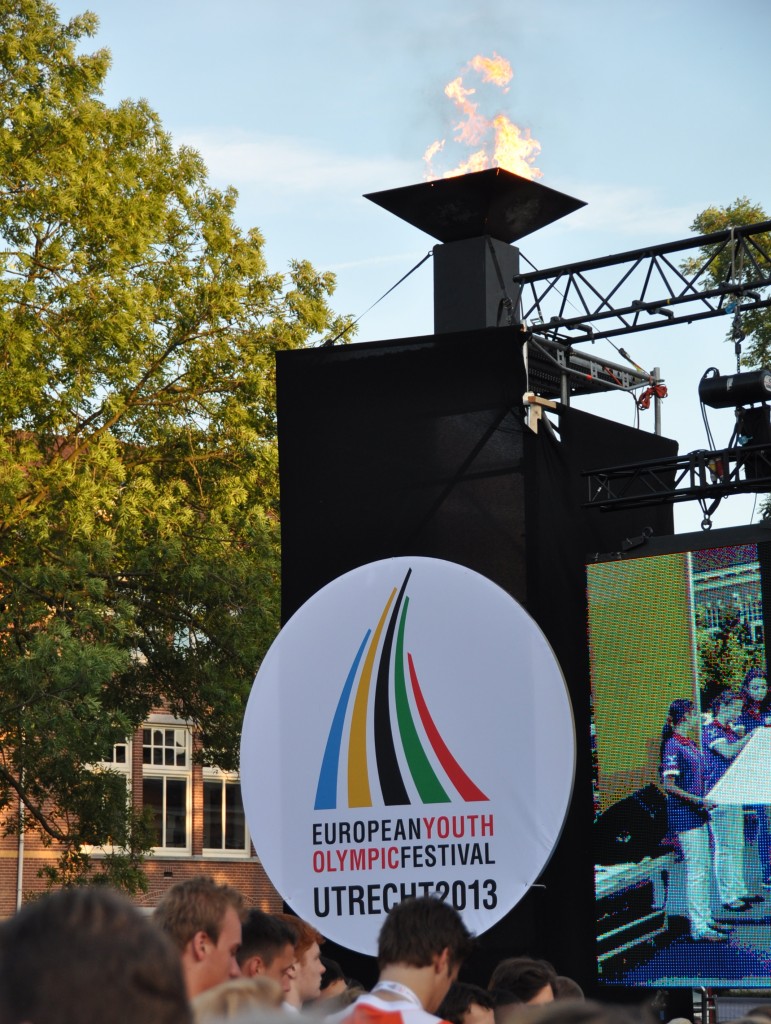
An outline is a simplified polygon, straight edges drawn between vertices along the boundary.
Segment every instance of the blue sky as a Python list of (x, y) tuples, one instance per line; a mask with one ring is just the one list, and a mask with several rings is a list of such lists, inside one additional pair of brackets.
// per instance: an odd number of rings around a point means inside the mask
[[(742, 194), (763, 205), (771, 218), (771, 133), (769, 123), (771, 0), (647, 0), (468, 0), (330, 0), (325, 4), (269, 0), (68, 0), (56, 4), (63, 19), (90, 8), (100, 17), (100, 31), (92, 45), (109, 47), (113, 60), (104, 97), (110, 104), (126, 97), (147, 99), (177, 141), (192, 144), (204, 155), (213, 183), (239, 189), (239, 221), (263, 231), (271, 270), (284, 270), (290, 258), (303, 258), (338, 275), (337, 309), (359, 316), (433, 247), (433, 239), (362, 198), (364, 193), (416, 183), (423, 177), (422, 152), (436, 138), (451, 137), (455, 110), (442, 91), (476, 53), (504, 56), (515, 71), (508, 93), (479, 87), (477, 97), (486, 116), (502, 112), (540, 142), (541, 183), (587, 201), (587, 207), (521, 241), (521, 253), (540, 269), (686, 237), (693, 217), (708, 205), (726, 205)], [(635, 360), (648, 369), (660, 365), (670, 391), (663, 408), (663, 432), (678, 440), (682, 452), (707, 447), (696, 391), (706, 367), (734, 370), (733, 346), (725, 341), (726, 322), (714, 321), (638, 334), (623, 342)], [(433, 332), (430, 260), (360, 321), (360, 342)], [(596, 414), (632, 424), (634, 404), (628, 396), (602, 396), (579, 403)], [(753, 498), (735, 496), (723, 502), (713, 518), (717, 528), (751, 520)], [(716, 444), (728, 442), (734, 415), (728, 410), (709, 413)], [(701, 510), (691, 502), (676, 507), (677, 530), (699, 529)], [(607, 343), (597, 342), (595, 353), (619, 361)], [(653, 430), (651, 411), (641, 425)]]

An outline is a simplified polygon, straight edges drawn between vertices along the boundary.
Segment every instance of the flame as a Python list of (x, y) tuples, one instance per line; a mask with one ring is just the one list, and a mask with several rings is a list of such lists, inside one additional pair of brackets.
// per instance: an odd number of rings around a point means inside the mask
[(509, 62), (503, 58), (494, 53), (492, 58), (486, 58), (480, 55), (474, 56), (468, 66), (482, 75), (484, 80), (502, 87), (504, 92), (508, 92), (508, 84), (513, 77), (513, 71)]
[[(436, 140), (426, 150), (423, 156), (426, 167), (425, 179), (433, 180), (440, 176), (446, 178), (498, 166), (529, 179), (541, 177), (543, 173), (533, 165), (541, 149), (540, 143), (531, 137), (529, 130), (520, 128), (502, 112), (489, 119), (479, 112), (479, 103), (472, 99), (477, 94), (476, 89), (464, 86), (463, 75), (470, 71), (476, 72), (484, 83), (492, 84), (507, 93), (513, 76), (511, 65), (505, 58), (493, 53), (492, 57), (477, 55), (470, 60), (460, 75), (447, 84), (444, 91), (463, 117), (454, 124), (454, 142), (470, 148), (479, 146), (453, 169), (439, 174), (434, 171), (433, 162), (437, 155), (444, 152), (446, 139)], [(492, 146), (492, 156), (487, 152)]]

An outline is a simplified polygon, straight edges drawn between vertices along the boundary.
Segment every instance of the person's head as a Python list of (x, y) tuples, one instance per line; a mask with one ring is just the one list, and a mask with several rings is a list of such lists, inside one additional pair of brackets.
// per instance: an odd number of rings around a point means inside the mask
[(240, 977), (240, 971), (236, 956), (241, 943), (241, 921), (244, 911), (243, 897), (238, 891), (227, 885), (217, 883), (208, 876), (196, 876), (171, 886), (154, 912), (155, 923), (170, 937), (180, 954), (188, 993), (190, 998), (231, 978)]
[(239, 1021), (263, 1019), (267, 1022), (271, 1019), (269, 1015), (271, 1010), (279, 1010), (283, 1001), (283, 993), (279, 984), (272, 979), (264, 977), (231, 979), (202, 993), (195, 998), (192, 1003), (195, 1024), (222, 1024), (227, 1021)]
[(714, 699), (712, 707), (714, 716), (716, 720), (724, 725), (735, 721), (741, 713), (743, 705), (743, 699), (739, 691), (731, 688), (726, 688)]
[(322, 956), (321, 961), (324, 967), (324, 973), (321, 980), (321, 986), (319, 998), (323, 1000), (333, 999), (344, 994), (347, 988), (348, 982), (339, 963), (333, 959)]
[(279, 983), (284, 993), (289, 991), (296, 957), (295, 946), (297, 934), (290, 924), (275, 915), (267, 914), (253, 907), (248, 913), (242, 924), (242, 942), (237, 954), (237, 960), (243, 976), (248, 977), (264, 976), (272, 979)]
[(741, 694), (745, 701), (751, 701), (759, 704), (764, 701), (768, 693), (768, 688), (766, 674), (764, 670), (758, 667), (753, 667), (746, 674), (743, 681), (741, 689)]
[(523, 956), (504, 959), (496, 966), (491, 976), (488, 988), (492, 990), (501, 990), (510, 992), (524, 1003), (530, 1005), (538, 1005), (553, 1001), (555, 996), (556, 971), (548, 961)]
[(297, 917), (282, 914), (277, 916), (295, 930), (296, 938), (294, 953), (296, 959), (290, 994), (290, 1001), (300, 1005), (318, 998), (325, 967), (321, 961), (320, 947), (324, 940), (323, 936), (308, 923)]
[(390, 911), (381, 928), (378, 939), (378, 963), (381, 973), (392, 968), (432, 968), (436, 977), (423, 1004), (426, 1010), (433, 1013), (445, 997), (450, 986), (456, 979), (460, 967), (472, 949), (473, 941), (458, 912), (451, 906), (432, 896), (405, 899)]
[(625, 1006), (610, 1004), (602, 1004), (589, 1000), (571, 1000), (565, 999), (538, 1006), (515, 1007), (509, 1018), (504, 1020), (501, 1024), (656, 1024), (656, 1019), (649, 1007), (644, 1004), (637, 1006)]
[(693, 700), (685, 698), (679, 698), (672, 701), (669, 707), (667, 716), (666, 725), (671, 731), (678, 732), (685, 736), (695, 725), (697, 718), (697, 711)]
[(495, 1001), (493, 995), (488, 991), (476, 985), (465, 983), (455, 982), (451, 986), (447, 994), (437, 1010), (437, 1016), (451, 1024), (494, 1024), (494, 1011)]
[(500, 989), (489, 989), (490, 994), (494, 1001), (494, 1012), (495, 1024), (507, 1024), (514, 1019), (516, 1012), (516, 1008), (524, 1005), (522, 1000), (512, 992), (507, 991)]
[(44, 1021), (48, 1024), (101, 1024), (111, 1020), (134, 1024), (190, 1024), (191, 1018), (180, 962), (173, 944), (125, 898), (107, 888), (94, 886), (61, 890), (26, 905), (16, 915), (0, 925), (0, 1021), (4, 1024)]
[(577, 1000), (582, 1000), (586, 998), (583, 990), (579, 984), (573, 979), (566, 976), (558, 975), (554, 984), (554, 992), (555, 1000), (562, 1000), (566, 999)]
[(403, 964), (419, 967), (430, 966), (435, 956), (445, 950), (449, 950), (449, 962), (453, 968), (459, 968), (473, 947), (473, 941), (458, 912), (451, 906), (433, 897), (407, 898), (394, 907), (387, 916), (379, 932), (377, 957), (379, 969), (391, 964)]
[(675, 733), (688, 738), (697, 732), (699, 721), (699, 716), (693, 700), (685, 698), (679, 698), (672, 701), (669, 707), (662, 731), (660, 745), (660, 753), (663, 761), (666, 744)]

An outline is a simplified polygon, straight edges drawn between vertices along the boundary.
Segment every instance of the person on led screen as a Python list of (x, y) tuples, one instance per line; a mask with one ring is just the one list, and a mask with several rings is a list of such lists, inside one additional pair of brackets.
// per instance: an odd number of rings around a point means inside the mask
[[(710, 809), (710, 829), (713, 836), (715, 876), (720, 900), (724, 908), (736, 912), (747, 911), (751, 903), (763, 897), (748, 894), (744, 871), (744, 809), (742, 805), (718, 804)], [(713, 701), (713, 719), (703, 730), (705, 789), (709, 793), (751, 739), (751, 734), (742, 735), (733, 729), (743, 709), (743, 700), (740, 692), (729, 688), (721, 692)]]
[[(737, 724), (746, 734), (750, 734), (760, 726), (771, 726), (771, 710), (768, 699), (768, 688), (765, 670), (755, 666), (746, 673), (740, 693), (743, 699), (743, 708)], [(761, 885), (766, 889), (771, 889), (771, 809), (763, 805), (754, 805), (750, 808), (754, 813), (757, 824), (756, 841), (762, 876)]]
[(711, 863), (708, 812), (714, 804), (705, 799), (704, 757), (697, 741), (701, 724), (699, 713), (692, 699), (678, 698), (670, 704), (661, 739), (661, 775), (667, 798), (667, 814), (669, 831), (677, 836), (685, 864), (687, 884), (687, 908), (692, 938), (697, 941), (722, 942), (727, 940), (726, 929), (712, 919), (710, 908), (710, 875)]

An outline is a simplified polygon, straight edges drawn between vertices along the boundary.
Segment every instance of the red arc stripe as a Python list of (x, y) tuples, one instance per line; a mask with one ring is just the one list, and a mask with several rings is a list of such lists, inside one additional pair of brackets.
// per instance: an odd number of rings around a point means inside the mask
[(416, 704), (422, 724), (430, 743), (441, 765), (455, 788), (463, 799), (467, 801), (484, 801), (488, 799), (466, 774), (455, 759), (442, 738), (433, 721), (420, 688), (413, 662), (412, 655), (408, 652), (407, 657), (410, 677)]

